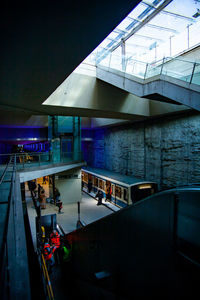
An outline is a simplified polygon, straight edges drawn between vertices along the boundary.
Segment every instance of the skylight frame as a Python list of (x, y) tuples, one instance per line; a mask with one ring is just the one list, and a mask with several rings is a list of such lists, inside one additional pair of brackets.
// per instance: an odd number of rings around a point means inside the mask
[[(138, 27), (141, 27), (141, 36), (142, 34), (142, 28), (149, 27), (152, 29), (151, 34), (154, 30), (154, 29), (162, 31), (164, 36), (166, 35), (168, 40), (178, 34), (177, 26), (171, 26), (170, 22), (165, 28), (160, 22), (156, 22), (156, 17), (159, 19), (161, 15), (161, 18), (168, 16), (168, 19), (172, 18), (175, 20), (181, 19), (183, 23), (187, 22), (192, 24), (196, 22), (195, 18), (188, 16), (186, 14), (180, 15), (177, 9), (174, 13), (170, 8), (176, 0), (156, 0), (146, 1), (144, 0), (139, 3), (134, 10), (129, 13), (129, 14), (114, 30), (116, 36), (111, 41), (109, 38), (109, 34), (102, 42), (93, 52), (93, 63), (98, 65), (106, 56), (113, 52), (116, 48), (121, 46), (122, 42), (126, 41), (126, 39), (128, 44), (128, 39), (136, 33), (140, 34), (140, 28), (138, 33), (137, 28)], [(151, 11), (154, 15), (152, 19), (150, 18), (152, 14), (148, 12), (146, 16), (142, 14), (147, 8), (152, 8), (148, 11)], [(164, 38), (162, 42), (155, 33), (155, 43), (157, 39), (161, 45), (164, 43)], [(133, 21), (135, 21), (134, 25), (129, 31), (128, 29)], [(121, 26), (125, 21), (127, 26), (124, 28)], [(189, 0), (182, 0), (183, 2), (187, 2)], [(167, 7), (161, 9), (162, 6), (166, 6)], [(194, 2), (194, 0), (189, 1)], [(143, 24), (146, 22), (144, 26)], [(149, 38), (147, 35), (147, 39)], [(138, 46), (136, 42), (137, 48)], [(86, 60), (90, 58), (88, 57)]]

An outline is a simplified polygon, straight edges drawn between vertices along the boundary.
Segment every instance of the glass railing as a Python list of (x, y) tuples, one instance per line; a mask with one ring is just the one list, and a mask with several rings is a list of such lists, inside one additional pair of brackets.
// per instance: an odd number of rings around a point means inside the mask
[(63, 152), (61, 155), (61, 162), (66, 163), (66, 162), (77, 161), (82, 161), (83, 159), (83, 153), (81, 152)]
[(11, 156), (15, 156), (16, 158), (16, 168), (19, 169), (23, 169), (29, 167), (34, 167), (46, 165), (50, 164), (67, 163), (72, 163), (77, 161), (81, 161), (83, 160), (83, 156), (82, 152), (63, 152), (58, 156), (57, 154), (55, 157), (53, 152), (36, 152), (38, 153), (33, 152), (31, 153), (24, 153), (4, 154), (0, 154), (0, 163), (1, 165), (6, 164), (9, 162)]
[(122, 56), (114, 54), (110, 54), (107, 60), (105, 60), (97, 66), (103, 66), (109, 69), (107, 70), (113, 69), (118, 70), (126, 74), (129, 74), (137, 77), (143, 79), (151, 78), (157, 75), (164, 75), (179, 79), (186, 82), (195, 84), (200, 85), (200, 62), (194, 62), (190, 61), (180, 58), (166, 57), (161, 60), (157, 61), (153, 63), (148, 63), (136, 60), (130, 57), (126, 57), (122, 58)]

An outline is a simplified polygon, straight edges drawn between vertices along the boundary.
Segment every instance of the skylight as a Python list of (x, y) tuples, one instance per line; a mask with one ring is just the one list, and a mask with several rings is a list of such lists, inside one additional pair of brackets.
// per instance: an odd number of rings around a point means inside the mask
[(200, 16), (198, 17), (200, 6), (200, 0), (146, 0), (140, 2), (137, 6), (102, 42), (83, 62), (87, 64), (97, 65), (99, 64), (103, 65), (112, 64), (114, 68), (114, 64), (122, 65), (122, 55), (124, 55), (126, 60), (138, 60), (138, 61), (151, 63), (159, 60), (165, 57), (174, 56), (181, 52), (186, 50), (200, 43)]

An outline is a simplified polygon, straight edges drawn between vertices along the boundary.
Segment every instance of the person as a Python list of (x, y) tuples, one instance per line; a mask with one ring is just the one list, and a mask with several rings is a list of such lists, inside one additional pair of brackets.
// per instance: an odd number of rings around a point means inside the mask
[(46, 201), (45, 190), (42, 188), (40, 192), (40, 195), (39, 196), (41, 209), (45, 209), (46, 207)]
[(101, 205), (102, 204), (103, 192), (100, 190), (98, 190), (98, 191), (95, 198), (98, 198), (98, 202), (97, 205)]
[(32, 180), (28, 181), (28, 188), (30, 192), (31, 190), (31, 181)]
[(56, 204), (58, 204), (56, 203), (60, 201), (60, 193), (57, 187), (55, 187), (54, 192), (55, 205)]
[(110, 185), (107, 185), (106, 190), (106, 197), (105, 201), (111, 201), (111, 198), (112, 190)]
[(92, 190), (92, 183), (91, 179), (89, 179), (88, 186), (88, 192), (89, 194)]
[(43, 176), (43, 184), (46, 184), (46, 176)]
[(62, 243), (60, 251), (60, 265), (61, 269), (62, 277), (68, 284), (67, 293), (71, 295), (73, 295), (74, 294), (73, 287), (74, 286), (73, 282), (73, 278), (74, 274), (73, 274), (72, 255), (72, 245), (68, 240), (64, 239), (64, 240)]
[(54, 231), (50, 234), (50, 242), (51, 244), (54, 248), (54, 253), (56, 261), (59, 262), (59, 256), (60, 240), (60, 236), (56, 230), (52, 230)]
[(58, 188), (55, 187), (54, 190), (54, 197), (55, 205), (58, 206), (58, 213), (62, 213), (61, 212), (62, 207), (63, 209), (62, 202), (60, 199), (60, 193), (58, 189)]
[(71, 246), (69, 242), (67, 241), (69, 240), (65, 240), (62, 245), (60, 251), (61, 249), (60, 254), (61, 252), (61, 258), (62, 264), (64, 264), (70, 261), (71, 257)]
[(53, 266), (55, 263), (53, 256), (54, 249), (50, 246), (49, 241), (48, 237), (47, 239), (46, 237), (45, 240), (43, 248), (43, 254), (47, 265), (47, 269), (51, 274), (51, 270)]
[(51, 244), (57, 248), (57, 250), (60, 246), (60, 236), (56, 230), (52, 230), (54, 231), (50, 234), (50, 240)]
[(62, 204), (63, 203), (59, 200), (56, 205), (58, 206), (58, 213), (61, 213), (61, 209), (63, 208)]
[(53, 183), (52, 176), (49, 176), (49, 185), (52, 185)]
[(38, 186), (38, 198), (40, 194), (40, 193), (42, 189), (42, 187), (39, 183)]
[(32, 181), (28, 181), (28, 186), (31, 193), (32, 197), (36, 197), (36, 184), (35, 180), (30, 180)]

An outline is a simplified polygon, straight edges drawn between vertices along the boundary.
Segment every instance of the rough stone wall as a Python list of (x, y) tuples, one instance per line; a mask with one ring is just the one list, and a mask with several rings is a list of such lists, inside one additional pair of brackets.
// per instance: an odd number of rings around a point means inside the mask
[(160, 188), (165, 188), (177, 185), (186, 184), (200, 181), (200, 114), (194, 113), (178, 116), (173, 116), (165, 118), (122, 126), (95, 130), (93, 134), (93, 142), (90, 148), (90, 160), (89, 165), (94, 167), (103, 168), (124, 174), (155, 181), (159, 184)]

